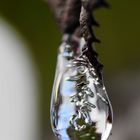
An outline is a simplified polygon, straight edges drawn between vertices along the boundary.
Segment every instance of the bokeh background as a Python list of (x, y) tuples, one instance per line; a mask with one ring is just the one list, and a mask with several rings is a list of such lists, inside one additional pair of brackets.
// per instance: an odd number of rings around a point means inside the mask
[[(57, 51), (61, 38), (61, 34), (53, 16), (46, 2), (42, 0), (0, 0), (0, 140), (55, 140), (55, 139), (51, 130), (50, 119), (50, 112), (49, 114), (51, 92), (55, 70)], [(105, 83), (114, 111), (114, 128), (110, 140), (140, 140), (140, 81), (140, 11), (140, 1), (136, 0), (109, 0), (111, 7), (110, 9), (101, 9), (95, 12), (96, 18), (100, 23), (101, 27), (96, 29), (97, 36), (101, 39), (102, 43), (95, 45), (99, 54), (101, 62), (104, 64), (104, 75)]]

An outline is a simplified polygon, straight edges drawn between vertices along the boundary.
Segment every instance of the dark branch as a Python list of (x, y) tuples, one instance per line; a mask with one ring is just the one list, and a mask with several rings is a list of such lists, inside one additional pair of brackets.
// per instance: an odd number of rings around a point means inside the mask
[[(79, 26), (80, 25), (79, 20), (81, 8), (81, 0), (48, 0), (48, 4), (49, 4), (57, 20), (61, 30), (64, 33), (68, 33), (72, 34)], [(108, 4), (104, 1), (106, 0), (88, 0), (88, 1), (85, 6), (86, 7), (88, 7), (89, 15), (88, 15), (91, 23), (92, 25), (99, 26), (99, 25), (92, 16), (92, 11), (100, 7), (108, 7)]]
[(92, 13), (96, 8), (104, 6), (108, 6), (104, 1), (98, 0), (81, 0), (82, 2), (82, 6), (81, 10), (80, 19), (81, 33), (84, 38), (86, 42), (85, 48), (83, 50), (83, 54), (87, 56), (90, 62), (94, 67), (95, 68), (97, 73), (100, 78), (101, 79), (102, 79), (101, 72), (103, 65), (101, 64), (100, 63), (97, 58), (98, 54), (96, 52), (92, 47), (92, 44), (96, 42), (100, 43), (98, 42), (101, 42), (95, 37), (94, 32), (92, 26), (94, 25), (98, 25), (97, 21), (96, 23), (93, 17), (93, 13)]
[(81, 7), (81, 1), (79, 0), (48, 0), (48, 2), (54, 12), (55, 16), (57, 19), (60, 26), (62, 32), (64, 33), (68, 33), (72, 34), (76, 29), (77, 28), (79, 27), (79, 19)]
[(85, 38), (86, 44), (85, 48), (83, 50), (83, 54), (85, 54), (96, 69), (100, 77), (100, 72), (102, 68), (102, 65), (98, 62), (97, 55), (98, 55), (92, 47), (93, 42), (100, 42), (95, 36), (92, 28), (93, 24), (95, 26), (99, 26), (99, 25), (96, 21), (93, 16), (93, 11), (101, 7), (109, 7), (105, 0), (48, 0), (49, 4), (53, 11), (55, 16), (57, 19), (60, 26), (61, 31), (64, 33), (73, 34), (73, 36), (81, 37), (81, 36)]

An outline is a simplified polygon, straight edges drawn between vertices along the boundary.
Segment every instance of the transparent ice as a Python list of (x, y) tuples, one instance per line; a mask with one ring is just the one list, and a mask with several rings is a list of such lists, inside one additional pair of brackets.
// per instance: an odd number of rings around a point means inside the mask
[(95, 69), (89, 61), (85, 55), (81, 55), (81, 50), (85, 44), (84, 39), (81, 39), (77, 45), (73, 45), (69, 40), (63, 41), (59, 49), (58, 60), (52, 94), (51, 109), (51, 117), (52, 127), (55, 134), (59, 140), (107, 140), (109, 136), (112, 129), (112, 108), (106, 92), (105, 87), (101, 78), (100, 79)]

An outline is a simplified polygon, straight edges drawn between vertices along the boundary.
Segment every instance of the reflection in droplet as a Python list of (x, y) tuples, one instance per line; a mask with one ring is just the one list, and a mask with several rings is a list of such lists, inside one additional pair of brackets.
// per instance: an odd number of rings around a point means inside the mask
[(80, 51), (84, 44), (82, 38), (80, 42), (77, 46), (72, 45), (71, 42), (66, 41), (62, 43), (58, 57), (58, 62), (52, 96), (51, 113), (51, 117), (53, 130), (59, 140), (85, 140), (83, 139), (89, 140), (93, 139), (94, 140), (107, 140), (110, 134), (112, 127), (112, 110), (102, 79), (100, 79), (94, 68), (85, 55), (80, 56), (81, 52)]

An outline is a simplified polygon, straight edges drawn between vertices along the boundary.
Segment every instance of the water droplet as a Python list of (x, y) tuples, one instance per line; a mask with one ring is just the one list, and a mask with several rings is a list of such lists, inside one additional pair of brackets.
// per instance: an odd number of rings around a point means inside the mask
[(80, 42), (81, 46), (74, 46), (74, 50), (70, 45), (65, 42), (60, 47), (60, 52), (58, 56), (58, 62), (52, 96), (51, 109), (51, 113), (52, 127), (54, 132), (59, 140), (83, 140), (83, 138), (87, 139), (100, 140), (107, 140), (110, 134), (112, 127), (112, 108), (109, 100), (102, 80), (98, 76), (93, 66), (91, 65), (86, 56), (78, 57), (81, 55), (74, 52), (78, 49), (84, 45)]

